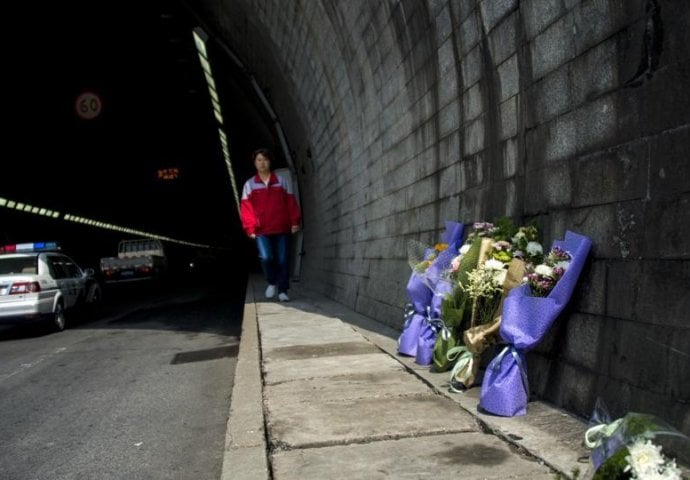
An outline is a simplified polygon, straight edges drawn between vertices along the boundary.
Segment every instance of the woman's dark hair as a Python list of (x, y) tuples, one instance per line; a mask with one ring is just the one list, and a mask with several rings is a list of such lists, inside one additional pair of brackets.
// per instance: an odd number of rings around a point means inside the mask
[(252, 162), (254, 162), (257, 156), (261, 155), (268, 159), (272, 164), (274, 159), (272, 154), (271, 151), (267, 148), (259, 148), (252, 153), (251, 158)]

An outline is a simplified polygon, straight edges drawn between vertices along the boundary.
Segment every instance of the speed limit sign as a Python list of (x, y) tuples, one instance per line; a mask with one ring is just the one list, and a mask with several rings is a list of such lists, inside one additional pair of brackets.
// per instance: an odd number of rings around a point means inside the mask
[(102, 107), (102, 102), (100, 96), (93, 92), (84, 92), (77, 97), (75, 104), (75, 109), (78, 116), (83, 119), (90, 120), (96, 118), (101, 113)]

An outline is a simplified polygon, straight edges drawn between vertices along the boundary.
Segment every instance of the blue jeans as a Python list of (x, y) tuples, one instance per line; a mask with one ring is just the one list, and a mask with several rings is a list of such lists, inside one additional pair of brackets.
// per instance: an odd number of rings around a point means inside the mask
[(276, 234), (272, 235), (256, 236), (256, 242), (260, 262), (266, 281), (271, 285), (277, 285), (278, 293), (287, 292), (289, 285), (289, 254), (288, 256), (290, 238), (289, 234)]

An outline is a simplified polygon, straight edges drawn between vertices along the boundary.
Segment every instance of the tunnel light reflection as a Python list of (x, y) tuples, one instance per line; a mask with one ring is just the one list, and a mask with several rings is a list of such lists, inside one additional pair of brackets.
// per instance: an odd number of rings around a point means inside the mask
[(209, 89), (216, 91), (216, 88), (215, 81), (212, 75), (208, 73), (205, 73), (205, 76)]
[(70, 222), (86, 225), (91, 227), (121, 232), (136, 236), (146, 237), (183, 245), (204, 248), (212, 248), (210, 245), (202, 244), (169, 237), (149, 232), (108, 223), (80, 216), (66, 213), (62, 216), (60, 212), (51, 210), (43, 207), (35, 206), (0, 197), (0, 207), (17, 210), (26, 213), (45, 216)]
[(208, 89), (210, 97), (217, 102), (219, 101), (217, 93), (214, 89), (210, 88)]
[(206, 47), (206, 42), (209, 36), (201, 28), (197, 28), (192, 31), (196, 48), (200, 55), (205, 58), (208, 58)]
[(193, 28), (192, 34), (198, 53), (201, 66), (204, 72), (213, 109), (213, 113), (219, 125), (219, 137), (221, 142), (224, 159), (232, 187), (237, 210), (239, 211), (240, 202), (237, 184), (234, 174), (226, 135), (223, 130), (224, 120), (215, 81), (212, 73), (211, 62), (206, 47), (209, 37), (207, 33), (200, 27)]
[(203, 55), (199, 54), (198, 56), (203, 69), (208, 75), (212, 75), (210, 63), (208, 61)]

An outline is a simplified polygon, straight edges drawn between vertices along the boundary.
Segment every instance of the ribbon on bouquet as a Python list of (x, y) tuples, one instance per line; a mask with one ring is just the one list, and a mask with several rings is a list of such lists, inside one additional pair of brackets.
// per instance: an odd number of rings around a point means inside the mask
[(471, 387), (474, 384), (479, 367), (482, 352), (491, 344), (495, 343), (495, 339), (498, 334), (500, 323), (500, 315), (491, 323), (474, 326), (468, 329), (463, 334), (463, 339), (464, 345), (450, 349), (447, 354), (448, 360), (452, 362), (455, 361), (450, 377), (451, 381), (451, 386), (455, 383), (462, 384), (455, 387), (451, 387), (454, 391), (458, 391), (457, 387), (464, 389)]
[(443, 340), (448, 341), (451, 337), (451, 332), (446, 325), (444, 321), (440, 318), (433, 318), (427, 317), (427, 320), (436, 334), (440, 333)]
[(491, 362), (488, 367), (493, 369), (499, 372), (504, 357), (509, 353), (511, 354), (519, 370), (526, 397), (529, 398), (529, 387), (527, 373), (524, 363), (520, 354), (516, 348), (512, 345), (506, 345), (496, 357)]
[(584, 443), (587, 448), (593, 449), (603, 444), (605, 440), (611, 437), (623, 421), (623, 417), (607, 424), (598, 424), (588, 429), (585, 433)]
[(398, 349), (399, 353), (410, 356), (416, 356), (419, 338), (426, 320), (425, 316), (417, 312), (416, 308), (413, 303), (409, 303), (405, 306), (404, 313), (404, 318), (405, 320), (402, 332), (398, 339)]
[(451, 380), (450, 385), (451, 390), (458, 392), (461, 392), (454, 385), (454, 381), (460, 384), (465, 388), (474, 383), (476, 371), (475, 366), (475, 356), (466, 346), (462, 345), (449, 349), (447, 353), (447, 357), (450, 362), (455, 362), (450, 376)]
[(409, 303), (405, 305), (404, 312), (404, 323), (403, 330), (409, 327), (413, 317), (416, 312), (413, 304)]

